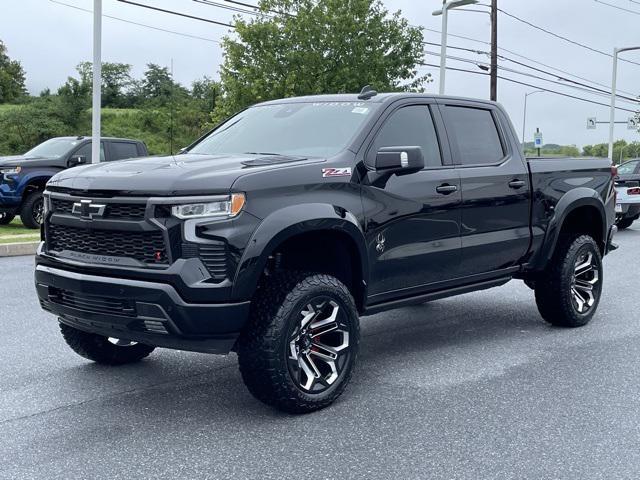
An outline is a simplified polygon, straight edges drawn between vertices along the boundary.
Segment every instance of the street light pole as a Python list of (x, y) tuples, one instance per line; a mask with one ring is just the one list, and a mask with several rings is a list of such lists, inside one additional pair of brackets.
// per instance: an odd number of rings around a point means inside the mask
[(100, 163), (100, 158), (101, 117), (101, 56), (102, 10), (102, 0), (94, 0), (93, 37), (93, 57), (92, 110), (92, 163)]
[(524, 100), (524, 108), (523, 121), (522, 140), (523, 150), (526, 142), (525, 138), (526, 132), (526, 123), (527, 103), (527, 99), (529, 95), (532, 95), (536, 93), (541, 93), (546, 91), (544, 90), (537, 90), (527, 93), (525, 93)]
[(439, 94), (442, 95), (445, 93), (446, 61), (447, 40), (448, 18), (448, 10), (467, 5), (478, 3), (478, 0), (451, 0), (449, 1), (443, 0), (443, 6), (441, 10), (434, 11), (432, 15), (437, 16), (442, 15), (441, 42), (440, 67), (439, 90)]
[(619, 53), (635, 50), (640, 50), (640, 46), (635, 46), (637, 47), (614, 48), (613, 57), (613, 67), (612, 76), (611, 97), (610, 118), (609, 133), (609, 143), (608, 156), (612, 163), (614, 163), (613, 155), (614, 139), (615, 113), (616, 90), (617, 76), (617, 65)]
[(491, 44), (490, 65), (491, 63), (490, 72), (490, 100), (497, 101), (497, 82), (498, 44), (497, 36), (498, 34), (497, 24), (498, 20), (498, 13), (497, 0), (491, 0)]

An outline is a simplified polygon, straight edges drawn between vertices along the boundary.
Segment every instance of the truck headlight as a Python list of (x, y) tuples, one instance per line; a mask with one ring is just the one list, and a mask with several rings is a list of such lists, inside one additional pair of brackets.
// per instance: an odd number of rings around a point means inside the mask
[(223, 217), (228, 218), (235, 217), (243, 208), (245, 201), (245, 195), (241, 193), (235, 193), (224, 199), (212, 202), (207, 202), (188, 204), (176, 205), (172, 207), (172, 215), (178, 218), (183, 219), (214, 217)]
[(7, 175), (15, 175), (19, 174), (21, 170), (21, 169), (20, 165), (16, 167), (12, 167), (1, 169), (0, 170), (0, 174)]

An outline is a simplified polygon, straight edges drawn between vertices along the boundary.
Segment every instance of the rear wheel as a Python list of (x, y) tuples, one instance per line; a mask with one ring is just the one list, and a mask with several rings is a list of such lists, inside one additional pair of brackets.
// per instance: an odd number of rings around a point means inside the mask
[(60, 322), (60, 329), (63, 337), (68, 345), (79, 355), (100, 364), (113, 365), (119, 365), (137, 362), (148, 356), (155, 348), (155, 347), (134, 342), (84, 332)]
[(35, 229), (39, 228), (42, 223), (44, 215), (44, 204), (43, 193), (40, 191), (36, 191), (29, 194), (24, 202), (20, 213), (21, 221), (26, 228)]
[(564, 327), (577, 327), (585, 325), (589, 322), (595, 313), (601, 297), (603, 274), (601, 253), (596, 243), (592, 237), (586, 235), (565, 237), (560, 239), (555, 253), (547, 270), (536, 280), (535, 291), (536, 303), (543, 318), (548, 322), (554, 325)]
[(15, 214), (11, 214), (6, 212), (4, 213), (0, 213), (0, 225), (7, 225), (12, 222), (15, 217)]
[(258, 291), (254, 299), (251, 319), (239, 342), (238, 354), (240, 370), (244, 381), (251, 393), (262, 402), (291, 413), (305, 413), (327, 407), (344, 391), (351, 377), (358, 351), (359, 337), (359, 322), (355, 303), (347, 287), (335, 278), (327, 275), (285, 272), (269, 278)]
[(636, 219), (632, 217), (633, 218), (627, 218), (621, 219), (616, 222), (616, 226), (621, 230), (629, 228), (633, 223)]

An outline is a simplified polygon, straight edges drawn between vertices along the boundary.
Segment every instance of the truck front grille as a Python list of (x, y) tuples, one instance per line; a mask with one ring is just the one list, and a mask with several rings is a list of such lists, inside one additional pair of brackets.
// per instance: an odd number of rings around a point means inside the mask
[[(103, 218), (112, 219), (143, 220), (145, 217), (146, 204), (142, 203), (107, 203), (103, 217)], [(66, 200), (55, 198), (51, 198), (52, 212), (57, 213), (70, 215), (73, 214), (73, 207), (74, 201), (70, 200)]]
[(160, 231), (137, 232), (105, 230), (92, 230), (55, 224), (48, 224), (46, 230), (46, 246), (49, 251), (61, 251), (65, 250), (87, 254), (131, 258), (147, 264), (165, 264), (169, 262), (163, 236)]

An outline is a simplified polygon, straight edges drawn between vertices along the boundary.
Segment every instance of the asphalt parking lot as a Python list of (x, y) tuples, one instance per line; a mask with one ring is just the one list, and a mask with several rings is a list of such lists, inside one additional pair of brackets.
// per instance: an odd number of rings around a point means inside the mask
[(541, 321), (531, 291), (518, 281), (502, 287), (362, 319), (362, 345), (358, 368), (350, 387), (333, 407), (307, 416), (289, 416), (269, 409), (252, 398), (242, 384), (234, 355), (227, 357), (159, 350), (138, 365), (111, 368), (94, 365), (75, 355), (62, 341), (55, 319), (38, 308), (32, 282), (33, 257), (0, 258), (1, 323), (0, 348), (0, 478), (15, 479), (42, 478), (164, 478), (305, 479), (361, 478), (450, 479), (514, 478), (611, 479), (637, 478), (640, 470), (640, 313), (640, 225), (618, 234), (619, 249), (605, 260), (605, 291), (598, 315), (588, 327), (574, 330), (553, 329)]

